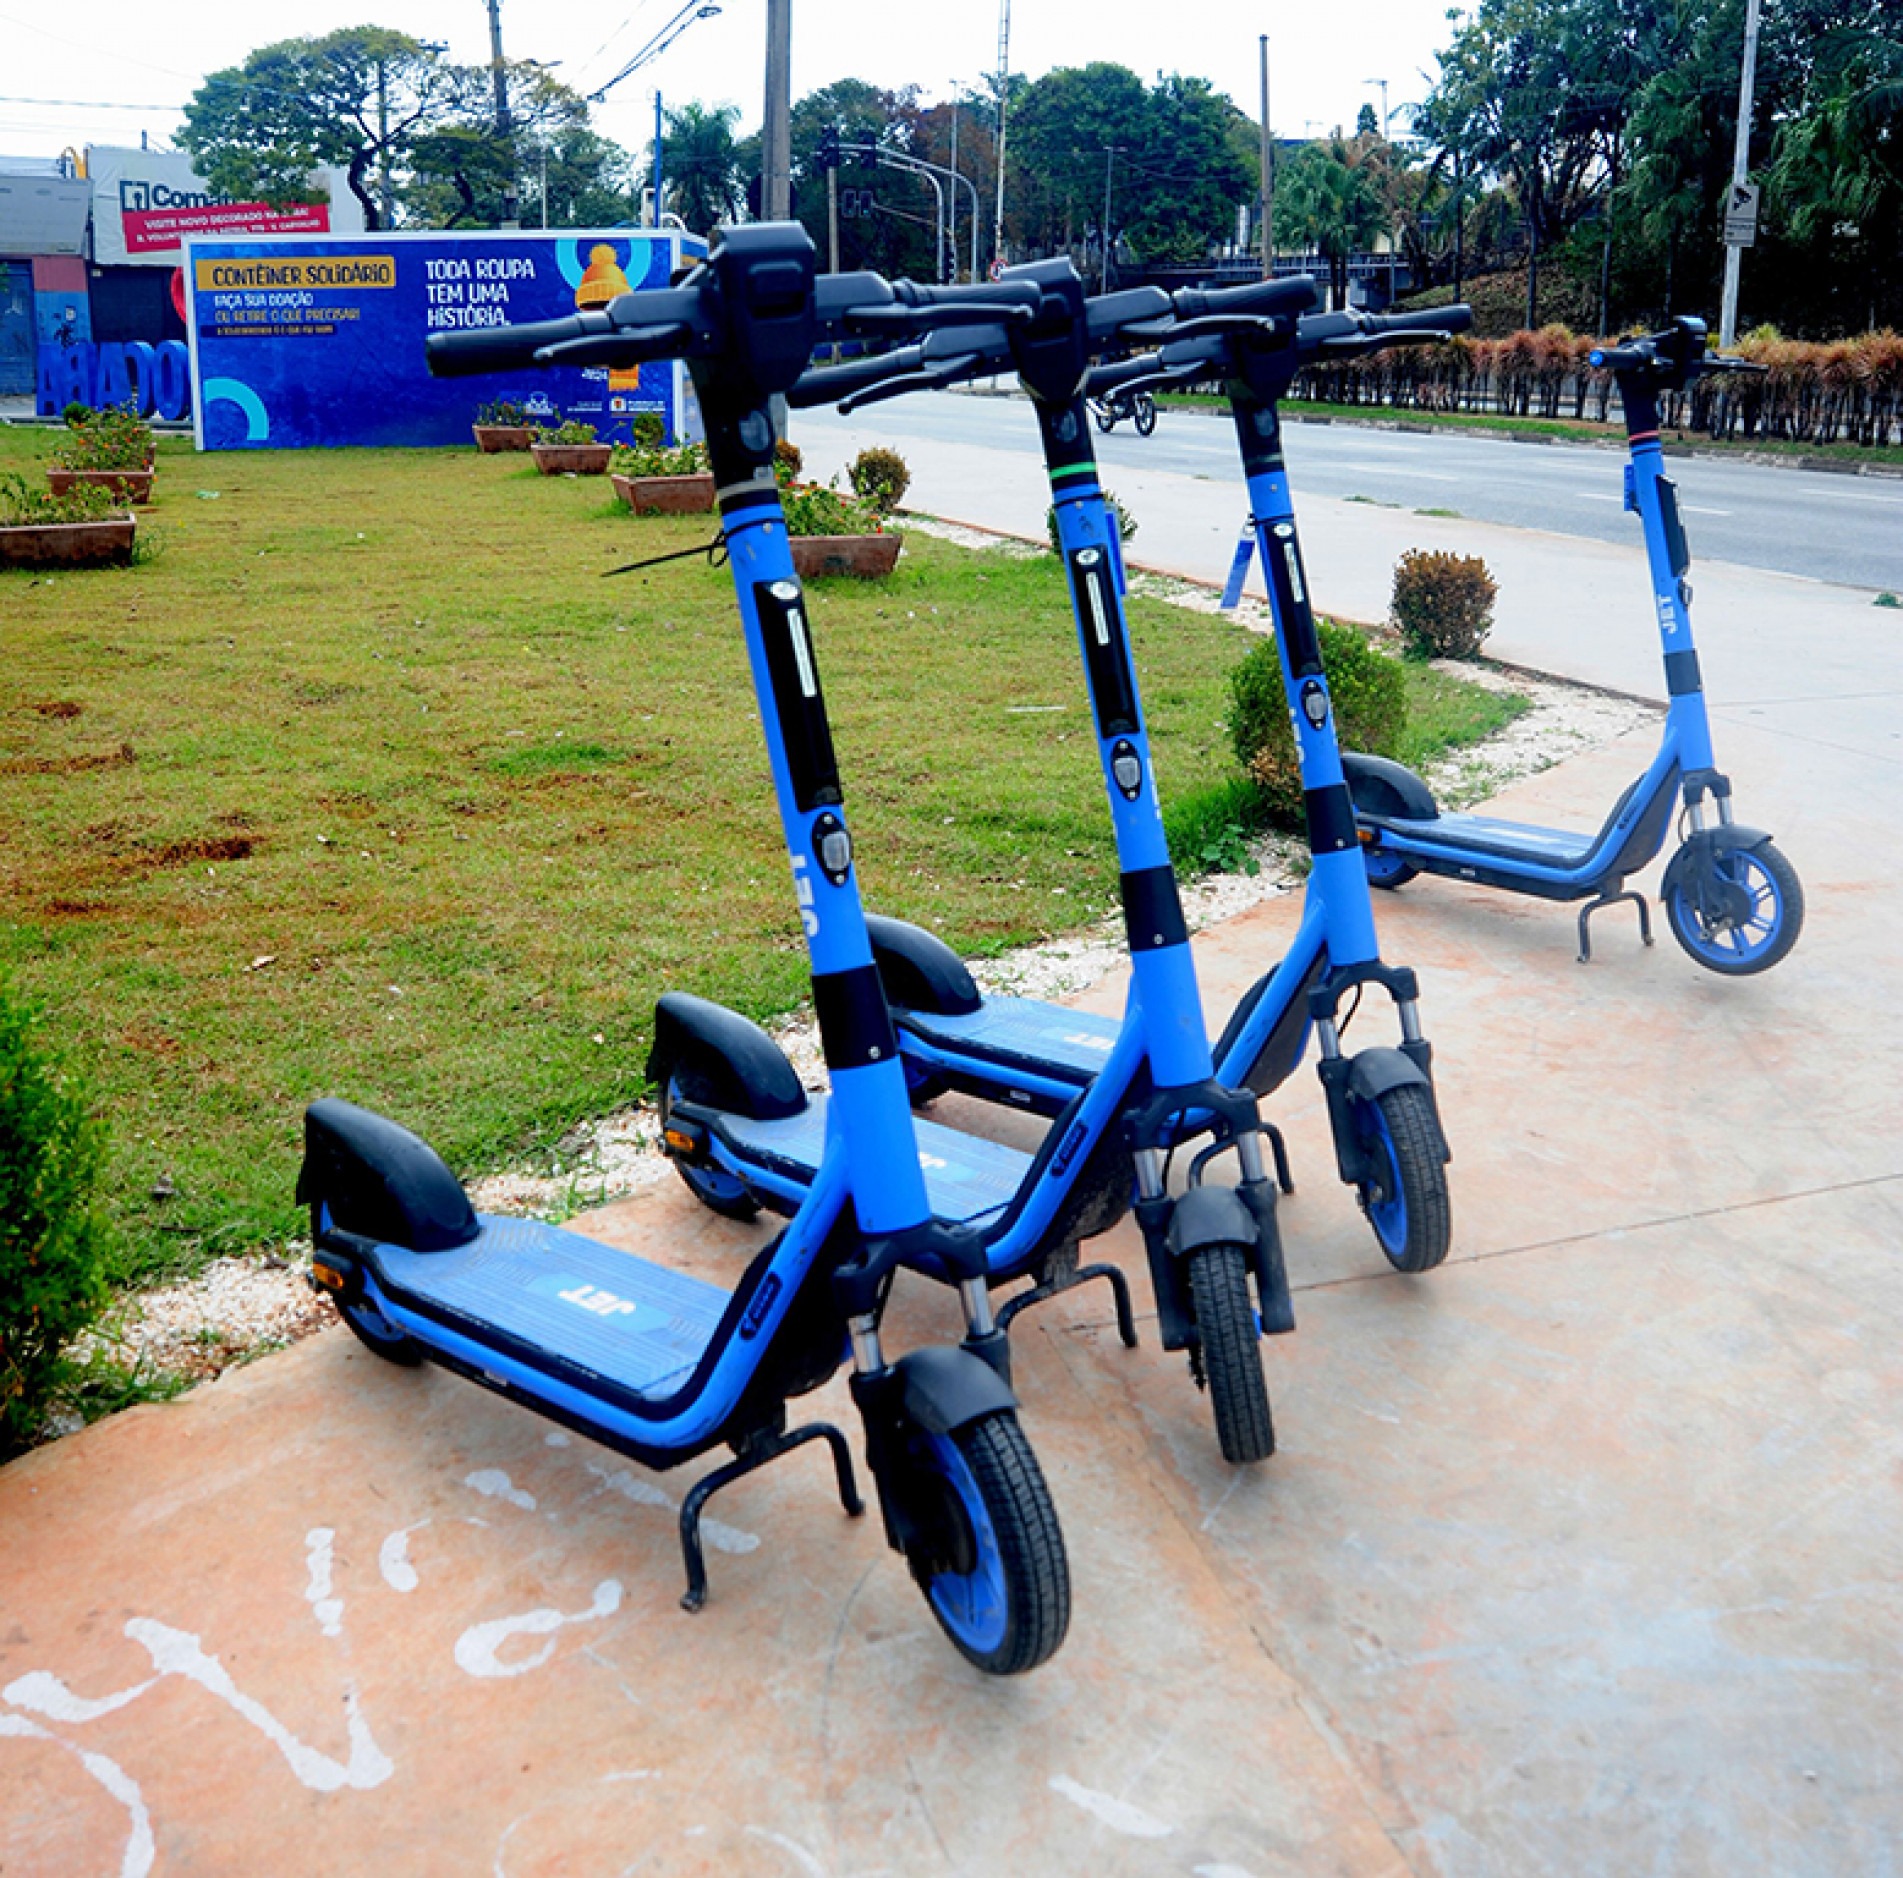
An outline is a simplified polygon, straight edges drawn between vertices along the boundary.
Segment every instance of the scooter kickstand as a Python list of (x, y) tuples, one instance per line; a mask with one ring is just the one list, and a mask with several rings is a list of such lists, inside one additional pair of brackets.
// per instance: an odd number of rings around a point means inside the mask
[(1264, 1122), (1261, 1131), (1267, 1137), (1271, 1151), (1278, 1186), (1283, 1195), (1293, 1195), (1295, 1190), (1283, 1134), (1275, 1124)]
[(1607, 907), (1623, 903), (1633, 904), (1637, 911), (1642, 943), (1649, 948), (1654, 943), (1648, 906), (1644, 896), (1635, 891), (1601, 892), (1601, 896), (1584, 905), (1578, 917), (1580, 948), (1577, 963), (1591, 963), (1591, 947), (1588, 923), (1592, 913)]
[(861, 1517), (866, 1507), (857, 1489), (850, 1449), (841, 1431), (830, 1423), (812, 1423), (786, 1434), (782, 1424), (759, 1430), (735, 1443), (736, 1459), (704, 1475), (685, 1496), (680, 1512), (680, 1537), (688, 1585), (680, 1606), (690, 1613), (700, 1611), (707, 1598), (707, 1577), (700, 1533), (700, 1518), (708, 1499), (721, 1488), (790, 1451), (816, 1439), (824, 1439), (831, 1450), (840, 1500), (848, 1516)]
[(1057, 1282), (1041, 1282), (1010, 1300), (997, 1313), (997, 1329), (1006, 1333), (1012, 1320), (1022, 1311), (1087, 1280), (1101, 1279), (1108, 1283), (1112, 1290), (1119, 1337), (1125, 1348), (1137, 1348), (1139, 1343), (1128, 1284), (1122, 1271), (1107, 1262), (1075, 1267), (1067, 1276)]

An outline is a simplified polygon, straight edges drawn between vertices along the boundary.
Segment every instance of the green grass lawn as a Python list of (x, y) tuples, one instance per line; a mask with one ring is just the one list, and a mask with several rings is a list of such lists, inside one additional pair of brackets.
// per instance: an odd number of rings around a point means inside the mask
[[(316, 1095), (343, 1094), (401, 1117), (468, 1173), (521, 1157), (641, 1092), (655, 996), (689, 988), (764, 1018), (801, 1000), (807, 973), (727, 571), (695, 560), (604, 581), (621, 562), (706, 539), (713, 518), (631, 521), (601, 482), (540, 478), (522, 460), (464, 451), (196, 454), (168, 440), (146, 532), (162, 549), (132, 569), (43, 577), (0, 573), (0, 833), (0, 969), (47, 1010), (54, 1037), (89, 1078), (114, 1131), (109, 1199), (121, 1282), (141, 1281), (292, 1235), (301, 1110)], [(967, 954), (993, 952), (1077, 926), (1116, 904), (1116, 863), (1057, 563), (967, 552), (914, 534), (890, 582), (817, 586), (811, 610), (869, 905), (928, 923)], [(1250, 635), (1220, 618), (1133, 600), (1130, 611), (1165, 797), (1193, 798), (1234, 773), (1224, 724), (1228, 676)], [(52, 434), (0, 428), (0, 468), (36, 469)]]

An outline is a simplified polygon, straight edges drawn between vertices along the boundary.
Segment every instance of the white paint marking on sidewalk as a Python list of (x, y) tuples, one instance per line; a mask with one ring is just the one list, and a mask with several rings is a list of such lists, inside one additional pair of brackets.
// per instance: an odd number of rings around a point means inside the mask
[(485, 1469), (475, 1471), (465, 1477), (463, 1484), (487, 1497), (498, 1498), (523, 1510), (535, 1510), (537, 1504), (533, 1495), (514, 1486), (508, 1474), (501, 1469)]
[(74, 1755), (91, 1777), (126, 1808), (131, 1820), (131, 1832), (121, 1859), (120, 1878), (143, 1878), (154, 1869), (156, 1850), (149, 1812), (137, 1783), (116, 1763), (102, 1754), (79, 1748), (21, 1716), (0, 1715), (0, 1737), (46, 1740)]
[(333, 1595), (334, 1529), (320, 1527), (311, 1530), (306, 1534), (307, 1559), (309, 1575), (305, 1594), (324, 1636), (333, 1637), (340, 1635), (344, 1602)]
[(1114, 1796), (1085, 1786), (1066, 1775), (1050, 1777), (1048, 1785), (1051, 1790), (1066, 1798), (1113, 1830), (1129, 1837), (1145, 1839), (1158, 1839), (1173, 1835), (1176, 1828), (1137, 1807)]
[[(544, 1608), (471, 1626), (457, 1639), (453, 1659), (465, 1672), (480, 1679), (505, 1678), (521, 1675), (545, 1663), (556, 1649), (552, 1634), (566, 1625), (586, 1622), (612, 1615), (621, 1607), (622, 1588), (618, 1580), (606, 1579), (597, 1586), (589, 1608), (572, 1614)], [(519, 1662), (503, 1663), (499, 1654), (501, 1647), (515, 1636), (547, 1636), (551, 1640)]]

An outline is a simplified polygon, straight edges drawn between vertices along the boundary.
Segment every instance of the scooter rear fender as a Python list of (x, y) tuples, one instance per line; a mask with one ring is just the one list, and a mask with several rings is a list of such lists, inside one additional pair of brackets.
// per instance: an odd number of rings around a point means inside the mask
[(686, 1098), (756, 1120), (782, 1119), (804, 1111), (808, 1098), (786, 1054), (760, 1026), (723, 1006), (692, 995), (669, 992), (657, 1002), (654, 1043), (645, 1072), (657, 1084), (676, 1077)]

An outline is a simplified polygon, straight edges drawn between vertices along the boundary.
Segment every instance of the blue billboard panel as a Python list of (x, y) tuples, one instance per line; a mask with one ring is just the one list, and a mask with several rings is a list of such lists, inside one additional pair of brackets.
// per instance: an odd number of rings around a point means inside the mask
[(645, 411), (662, 415), (671, 436), (698, 434), (685, 369), (669, 360), (628, 369), (556, 368), (470, 379), (432, 379), (423, 344), (429, 334), (552, 319), (600, 306), (629, 289), (665, 285), (678, 267), (705, 252), (700, 240), (671, 231), (524, 231), (192, 240), (186, 258), (195, 430), (201, 450), (466, 444), (477, 406), (501, 400), (522, 404), (536, 423), (585, 422), (610, 441), (631, 441), (633, 417)]

